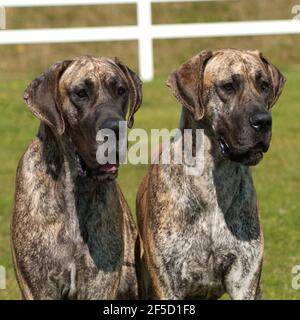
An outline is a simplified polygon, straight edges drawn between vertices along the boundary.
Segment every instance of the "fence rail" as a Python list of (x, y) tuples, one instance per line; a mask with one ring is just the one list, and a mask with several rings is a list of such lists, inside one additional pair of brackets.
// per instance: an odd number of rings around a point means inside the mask
[[(37, 29), (13, 30), (4, 30), (0, 31), (0, 44), (25, 44), (48, 43), (81, 42), (108, 41), (119, 41), (138, 40), (138, 49), (140, 77), (144, 80), (153, 80), (153, 40), (160, 39), (193, 38), (208, 37), (241, 36), (274, 35), (291, 34), (300, 34), (300, 20), (279, 20), (257, 21), (229, 22), (207, 23), (177, 24), (165, 24), (153, 25), (151, 16), (152, 10), (151, 3), (176, 2), (186, 2), (182, 0), (89, 0), (85, 1), (81, 0), (42, 0), (38, 1), (28, 0), (0, 0), (0, 5), (7, 7), (55, 6), (74, 5), (124, 4), (136, 4), (137, 8), (137, 25), (133, 26), (99, 27), (69, 28)], [(189, 0), (189, 2), (201, 2), (209, 0)]]
[[(147, 0), (85, 0), (87, 1), (79, 0), (39, 0), (41, 1), (35, 0), (1, 0), (0, 5), (7, 7), (32, 7), (37, 6), (35, 7), (50, 6), (74, 6), (83, 5), (81, 6), (89, 5), (116, 4), (135, 4), (138, 2), (147, 2)], [(228, 1), (238, 1), (236, 0), (152, 0), (149, 2), (156, 3), (161, 3), (192, 2), (197, 2)]]

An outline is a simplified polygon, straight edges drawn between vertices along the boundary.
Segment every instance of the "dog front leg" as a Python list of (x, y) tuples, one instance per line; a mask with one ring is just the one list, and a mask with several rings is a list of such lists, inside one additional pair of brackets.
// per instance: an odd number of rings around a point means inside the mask
[(50, 273), (48, 277), (48, 280), (53, 287), (53, 288), (57, 287), (58, 291), (57, 293), (58, 297), (51, 297), (55, 299), (68, 300), (73, 300), (77, 299), (76, 275), (76, 267), (74, 263), (72, 263), (68, 268), (59, 273), (51, 272)]
[(144, 260), (146, 268), (149, 274), (151, 281), (151, 285), (150, 287), (153, 292), (151, 299), (158, 300), (179, 300), (184, 299), (183, 290), (176, 290), (177, 286), (176, 287), (177, 277), (176, 273), (171, 273), (169, 269), (168, 271), (165, 267), (162, 256), (159, 254), (153, 252), (157, 250), (153, 250), (150, 254), (145, 253)]
[(226, 277), (226, 290), (230, 296), (234, 300), (258, 300), (262, 299), (262, 292), (260, 284), (261, 273), (262, 261), (252, 262), (247, 262), (248, 267), (250, 265), (247, 269), (241, 260), (234, 264), (229, 272)]

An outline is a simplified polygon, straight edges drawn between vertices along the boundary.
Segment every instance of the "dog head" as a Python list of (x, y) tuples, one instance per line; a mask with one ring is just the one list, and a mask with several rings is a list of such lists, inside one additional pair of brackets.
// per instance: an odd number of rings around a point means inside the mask
[(263, 158), (263, 153), (267, 151), (270, 145), (272, 125), (271, 109), (281, 94), (285, 79), (278, 69), (270, 63), (259, 51), (246, 51), (231, 49), (212, 52), (202, 52), (183, 64), (174, 72), (170, 76), (167, 83), (175, 97), (191, 112), (193, 117), (196, 122), (200, 121), (212, 130), (213, 141), (219, 145), (220, 152), (223, 156), (246, 165), (255, 165)]
[(98, 131), (102, 129), (109, 129), (115, 132), (118, 139), (119, 122), (125, 120), (130, 99), (130, 105), (128, 119), (128, 127), (132, 127), (135, 113), (141, 105), (142, 99), (141, 82), (137, 75), (117, 59), (101, 58), (83, 56), (70, 61), (65, 61), (57, 63), (52, 66), (38, 78), (32, 82), (26, 90), (24, 96), (25, 101), (32, 113), (53, 130), (58, 137), (64, 134), (68, 135), (77, 150), (82, 167), (92, 170), (94, 175), (113, 178), (117, 174), (118, 164), (109, 164), (99, 165), (96, 159), (97, 144), (96, 137)]

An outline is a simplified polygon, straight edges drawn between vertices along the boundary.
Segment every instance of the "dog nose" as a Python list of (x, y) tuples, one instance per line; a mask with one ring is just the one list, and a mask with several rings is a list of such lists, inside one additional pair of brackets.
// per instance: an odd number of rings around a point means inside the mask
[(249, 120), (251, 125), (255, 130), (260, 131), (266, 130), (270, 128), (272, 125), (272, 119), (271, 115), (267, 112), (258, 112), (250, 116)]
[(102, 124), (101, 129), (108, 129), (112, 130), (118, 137), (119, 131), (119, 120), (113, 119), (109, 119), (107, 120)]

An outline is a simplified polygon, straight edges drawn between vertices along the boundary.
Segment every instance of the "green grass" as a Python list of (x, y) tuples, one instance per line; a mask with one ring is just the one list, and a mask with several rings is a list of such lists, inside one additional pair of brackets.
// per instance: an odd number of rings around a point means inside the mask
[[(265, 236), (265, 260), (263, 272), (264, 299), (300, 299), (300, 291), (294, 291), (291, 287), (291, 269), (293, 265), (300, 264), (300, 228), (299, 209), (300, 172), (299, 168), (300, 156), (300, 125), (298, 120), (300, 115), (299, 100), (300, 62), (299, 64), (300, 35), (279, 36), (219, 38), (168, 40), (154, 41), (154, 59), (156, 79), (152, 82), (144, 85), (144, 104), (136, 116), (135, 126), (147, 129), (164, 127), (172, 129), (177, 126), (180, 108), (165, 86), (163, 74), (167, 74), (188, 58), (203, 49), (215, 49), (229, 47), (261, 50), (276, 65), (285, 71), (288, 81), (282, 97), (274, 110), (274, 128), (272, 146), (262, 163), (253, 170)], [(123, 42), (85, 43), (1, 46), (0, 115), (0, 265), (5, 265), (7, 272), (7, 290), (0, 291), (0, 299), (15, 299), (20, 298), (11, 264), (9, 241), (9, 225), (13, 202), (15, 171), (19, 158), (37, 131), (38, 122), (26, 109), (21, 97), (23, 91), (30, 80), (57, 60), (67, 59), (83, 54), (89, 54), (99, 56), (118, 56), (133, 69), (137, 71), (137, 41)], [(255, 0), (242, 1), (160, 4), (153, 4), (153, 23), (171, 23), (260, 20), (265, 19), (292, 19), (291, 9), (295, 0)], [(31, 28), (129, 25), (136, 24), (135, 5), (118, 5), (116, 6), (68, 7), (7, 9), (7, 25), (8, 29)], [(134, 213), (135, 195), (139, 184), (146, 171), (146, 166), (142, 165), (137, 166), (125, 165), (120, 170), (119, 182)]]
[[(288, 79), (284, 92), (273, 113), (274, 121), (273, 140), (270, 150), (261, 164), (253, 169), (254, 178), (259, 200), (261, 215), (265, 238), (265, 258), (263, 270), (263, 286), (265, 299), (300, 299), (300, 291), (296, 291), (291, 288), (291, 270), (293, 265), (300, 264), (300, 224), (299, 213), (300, 209), (299, 200), (300, 172), (299, 168), (300, 158), (299, 148), (300, 134), (299, 126), (300, 110), (299, 106), (300, 94), (299, 88), (300, 72), (289, 67), (284, 72)], [(7, 273), (7, 289), (0, 291), (0, 299), (16, 299), (20, 298), (13, 271), (11, 262), (9, 240), (9, 226), (13, 203), (15, 173), (18, 161), (26, 147), (30, 142), (37, 130), (38, 122), (26, 109), (21, 99), (22, 93), (28, 81), (9, 81), (0, 83), (0, 130), (1, 134), (0, 147), (0, 264), (6, 267)], [(165, 77), (158, 77), (153, 82), (144, 84), (144, 102), (141, 110), (137, 113), (135, 126), (149, 130), (153, 128), (173, 128), (177, 126), (180, 109), (179, 105), (169, 93), (164, 84)], [(118, 180), (134, 214), (135, 211), (135, 195), (139, 184), (146, 171), (146, 166), (142, 165), (138, 166), (125, 165), (121, 168)]]

